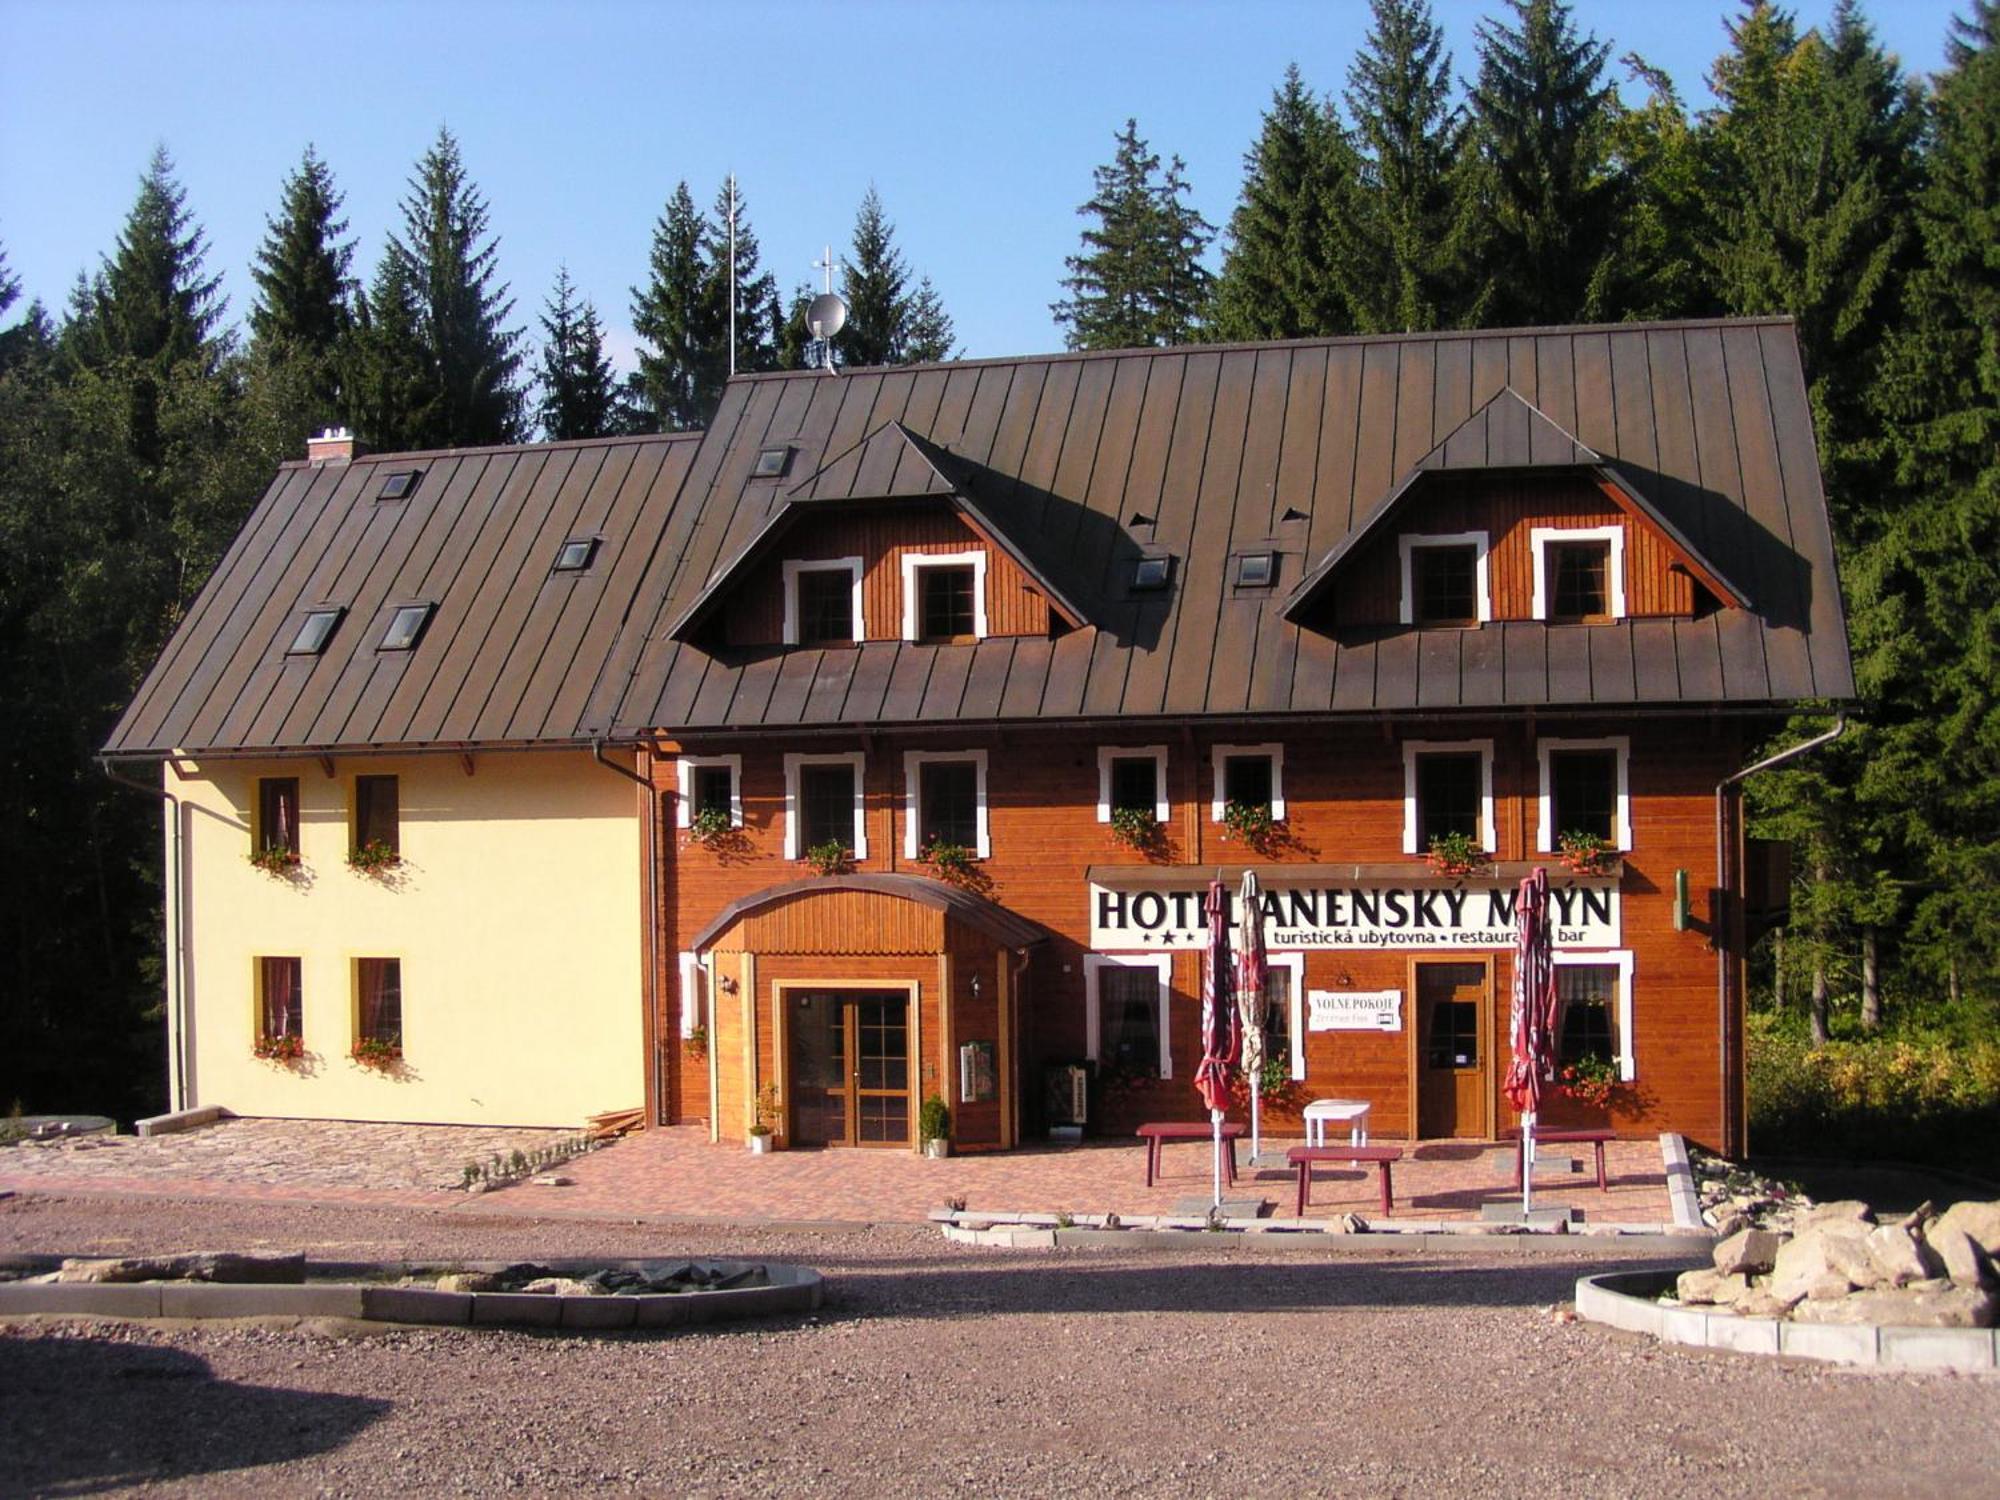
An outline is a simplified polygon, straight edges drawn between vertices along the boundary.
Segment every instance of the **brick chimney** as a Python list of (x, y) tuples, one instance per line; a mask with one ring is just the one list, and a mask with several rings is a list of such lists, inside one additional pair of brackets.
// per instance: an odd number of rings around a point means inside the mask
[(343, 465), (366, 452), (358, 443), (349, 429), (341, 427), (325, 429), (316, 436), (308, 437), (307, 460), (311, 466)]

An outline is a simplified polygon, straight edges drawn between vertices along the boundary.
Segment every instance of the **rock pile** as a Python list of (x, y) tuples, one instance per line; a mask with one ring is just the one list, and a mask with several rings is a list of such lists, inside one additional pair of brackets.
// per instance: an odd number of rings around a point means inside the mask
[(218, 1252), (205, 1252), (161, 1257), (65, 1259), (56, 1273), (36, 1279), (56, 1282), (113, 1284), (184, 1280), (239, 1284), (298, 1284), (305, 1279), (304, 1253), (282, 1254)]
[(2000, 1202), (1961, 1202), (1938, 1215), (1927, 1205), (1900, 1219), (1879, 1223), (1866, 1203), (1793, 1204), (1784, 1229), (1745, 1224), (1715, 1244), (1712, 1266), (1682, 1273), (1675, 1288), (1675, 1300), (1754, 1317), (1787, 1318), (1802, 1322), (1942, 1327), (1992, 1327), (2000, 1310), (2000, 1279), (1994, 1264), (2000, 1257)]
[(463, 1293), (513, 1292), (566, 1296), (593, 1296), (704, 1292), (771, 1285), (766, 1267), (757, 1265), (730, 1270), (690, 1262), (656, 1274), (623, 1268), (607, 1268), (582, 1277), (561, 1276), (548, 1267), (532, 1263), (518, 1263), (494, 1272), (454, 1272), (437, 1277), (436, 1290)]

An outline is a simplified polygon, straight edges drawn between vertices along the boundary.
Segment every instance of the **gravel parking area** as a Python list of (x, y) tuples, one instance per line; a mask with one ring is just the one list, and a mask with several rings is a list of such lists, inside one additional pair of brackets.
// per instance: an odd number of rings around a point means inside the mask
[(828, 1273), (831, 1298), (819, 1315), (726, 1328), (580, 1338), (525, 1333), (227, 1325), (15, 1324), (0, 1335), (0, 1492), (24, 1494), (130, 1491), (245, 1495), (552, 1492), (731, 1494), (1024, 1493), (1140, 1494), (1989, 1495), (2000, 1493), (2000, 1377), (1881, 1375), (1665, 1347), (1563, 1318), (1574, 1276), (1618, 1256), (1608, 1242), (1579, 1242), (1574, 1257), (1527, 1256), (1481, 1241), (1448, 1255), (1382, 1248), (1273, 1250), (1202, 1236), (1180, 1250), (1020, 1252), (955, 1248), (925, 1227), (824, 1230), (675, 1228), (245, 1203), (128, 1203), (22, 1196), (0, 1203), (0, 1251), (70, 1252), (301, 1247), (328, 1257), (714, 1254), (803, 1261)]

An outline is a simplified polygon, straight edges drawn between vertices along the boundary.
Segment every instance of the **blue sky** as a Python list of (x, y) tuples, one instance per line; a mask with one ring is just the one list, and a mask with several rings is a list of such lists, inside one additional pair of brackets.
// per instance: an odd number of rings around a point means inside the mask
[[(624, 354), (630, 285), (643, 278), (651, 226), (683, 177), (705, 207), (734, 169), (765, 259), (785, 289), (809, 279), (822, 246), (847, 240), (856, 204), (872, 181), (882, 196), (910, 265), (933, 276), (969, 356), (1033, 353), (1061, 345), (1048, 310), (1080, 226), (1074, 211), (1128, 114), (1160, 153), (1184, 156), (1198, 206), (1219, 226), (1229, 217), (1246, 149), (1286, 63), (1296, 61), (1314, 89), (1337, 91), (1368, 22), (1364, 0), (1268, 0), (1264, 3), (894, 3), (568, 3), (250, 3), (246, 0), (0, 0), (0, 241), (27, 294), (59, 306), (77, 274), (110, 248), (156, 141), (170, 148), (238, 320), (250, 304), (248, 265), (287, 173), (312, 141), (343, 187), (363, 280), (376, 259), (413, 163), (446, 123), (487, 199), (520, 324), (532, 325), (560, 262), (599, 308)], [(1668, 71), (1695, 106), (1736, 0), (1576, 0), (1581, 24)], [(1916, 73), (1940, 68), (1952, 0), (1874, 0), (1868, 10), (1886, 44)], [(1474, 68), (1474, 25), (1501, 0), (1436, 0), (1461, 77)], [(1804, 0), (1801, 24), (1823, 21), (1833, 0)]]

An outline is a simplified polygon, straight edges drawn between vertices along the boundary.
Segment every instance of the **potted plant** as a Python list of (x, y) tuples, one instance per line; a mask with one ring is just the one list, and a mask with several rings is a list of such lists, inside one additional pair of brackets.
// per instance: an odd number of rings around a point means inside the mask
[(348, 856), (348, 865), (354, 870), (368, 874), (378, 874), (400, 864), (400, 853), (382, 840), (370, 840), (355, 847)]
[(696, 1024), (683, 1040), (684, 1051), (691, 1060), (700, 1061), (706, 1059), (708, 1048), (708, 1034), (705, 1025)]
[(349, 1053), (351, 1060), (366, 1068), (386, 1074), (395, 1072), (403, 1059), (399, 1038), (364, 1036), (355, 1041)]
[(964, 885), (972, 883), (977, 876), (976, 855), (974, 850), (964, 845), (944, 839), (931, 839), (922, 849), (919, 856), (920, 860), (930, 865), (939, 879), (953, 884)]
[(710, 806), (694, 812), (690, 819), (685, 842), (690, 845), (697, 845), (712, 850), (719, 848), (734, 830), (730, 812), (725, 808)]
[(748, 1131), (747, 1143), (750, 1154), (769, 1154), (773, 1144), (773, 1123), (779, 1108), (779, 1096), (776, 1083), (772, 1081), (759, 1089), (753, 1098), (753, 1122)]
[(253, 1045), (253, 1055), (259, 1059), (293, 1067), (303, 1061), (305, 1053), (302, 1036), (290, 1033), (266, 1036), (260, 1036)]
[(1149, 853), (1156, 849), (1161, 838), (1162, 828), (1153, 811), (1149, 808), (1121, 807), (1111, 810), (1109, 822), (1113, 837), (1136, 850)]
[(297, 851), (280, 844), (270, 844), (252, 851), (247, 858), (253, 867), (276, 878), (289, 878), (298, 871), (301, 861)]
[(1557, 1080), (1560, 1090), (1568, 1097), (1590, 1108), (1604, 1110), (1609, 1108), (1621, 1083), (1618, 1067), (1613, 1061), (1593, 1054), (1585, 1056), (1559, 1069)]
[(1436, 872), (1448, 876), (1461, 876), (1469, 874), (1488, 861), (1488, 855), (1475, 837), (1462, 832), (1450, 832), (1431, 837), (1425, 862)]
[(1561, 833), (1558, 840), (1559, 858), (1572, 872), (1581, 875), (1596, 875), (1606, 871), (1615, 852), (1609, 841), (1592, 833), (1574, 830)]
[(920, 1108), (918, 1129), (923, 1155), (931, 1159), (942, 1159), (950, 1156), (949, 1124), (949, 1110), (943, 1098), (935, 1092), (924, 1099)]
[(838, 839), (832, 839), (807, 848), (804, 859), (818, 875), (827, 876), (843, 873), (848, 867), (852, 856), (847, 846)]
[(1231, 800), (1225, 803), (1222, 814), (1222, 838), (1242, 843), (1256, 853), (1266, 853), (1275, 837), (1276, 826), (1268, 803)]

